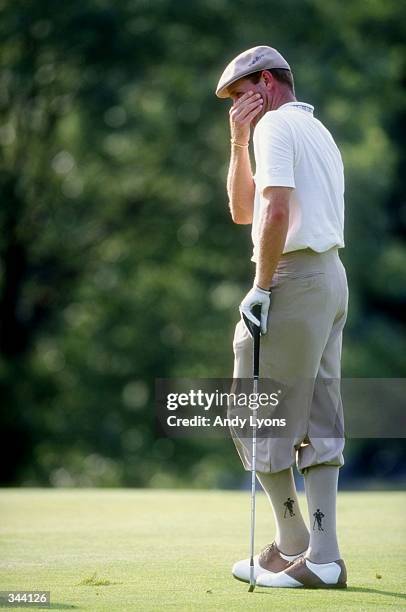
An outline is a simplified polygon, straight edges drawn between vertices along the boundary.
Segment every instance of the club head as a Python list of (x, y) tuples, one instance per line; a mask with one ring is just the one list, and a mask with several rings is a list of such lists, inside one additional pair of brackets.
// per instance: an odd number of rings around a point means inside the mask
[(255, 582), (254, 569), (254, 565), (253, 550), (251, 551), (250, 566), (250, 574), (249, 587), (248, 592), (253, 592), (255, 588), (256, 580)]

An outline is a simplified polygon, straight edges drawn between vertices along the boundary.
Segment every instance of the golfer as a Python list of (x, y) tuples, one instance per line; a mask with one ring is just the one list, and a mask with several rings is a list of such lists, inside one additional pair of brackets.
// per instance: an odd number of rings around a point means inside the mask
[[(259, 46), (241, 53), (226, 66), (215, 92), (219, 98), (231, 98), (233, 104), (230, 111), (231, 155), (227, 184), (231, 217), (236, 224), (252, 224), (253, 256), (256, 271), (253, 286), (240, 305), (240, 311), (255, 322), (251, 309), (255, 304), (261, 304), (261, 377), (282, 380), (301, 378), (316, 381), (339, 380), (343, 329), (347, 313), (348, 291), (345, 271), (337, 251), (343, 247), (344, 201), (344, 181), (341, 155), (329, 131), (314, 115), (314, 106), (296, 100), (292, 73), (289, 65), (279, 52), (269, 46)], [(272, 505), (276, 523), (275, 540), (254, 558), (256, 585), (271, 587), (346, 587), (346, 565), (341, 558), (336, 535), (336, 502), (339, 467), (343, 465), (343, 436), (323, 435), (326, 412), (332, 409), (340, 420), (342, 415), (339, 385), (332, 385), (332, 391), (326, 393), (326, 385), (315, 383), (309, 406), (303, 406), (303, 416), (291, 425), (292, 436), (258, 439), (257, 456), (258, 478)], [(236, 326), (234, 341), (234, 378), (250, 378), (252, 370), (252, 338), (242, 320)], [(295, 460), (299, 471), (304, 477), (310, 524), (306, 525), (300, 510), (292, 470)], [(234, 440), (245, 469), (250, 470), (250, 448), (247, 441), (238, 437)], [(249, 559), (235, 563), (232, 572), (236, 578), (249, 582)], [(251, 168), (249, 149), (252, 134), (255, 159), (255, 176)]]

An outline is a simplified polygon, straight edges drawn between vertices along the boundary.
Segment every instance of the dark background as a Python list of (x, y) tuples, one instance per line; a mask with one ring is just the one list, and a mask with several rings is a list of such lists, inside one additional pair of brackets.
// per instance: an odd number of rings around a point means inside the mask
[[(402, 179), (405, 175), (405, 4), (389, 0), (273, 0), (244, 2), (232, 0), (68, 1), (0, 1), (0, 182), (2, 201), (0, 212), (0, 335), (1, 433), (0, 480), (3, 485), (104, 486), (239, 486), (244, 476), (231, 442), (175, 441), (157, 438), (154, 428), (154, 377), (230, 377), (232, 370), (231, 338), (238, 316), (237, 305), (252, 282), (249, 228), (234, 226), (229, 218), (225, 185), (229, 151), (228, 104), (215, 98), (213, 91), (225, 64), (245, 48), (264, 43), (278, 48), (293, 67), (298, 99), (315, 105), (315, 113), (332, 132), (342, 150), (346, 171), (346, 250), (341, 254), (347, 268), (351, 294), (350, 311), (344, 341), (343, 375), (349, 377), (405, 377), (405, 244), (406, 206)], [(405, 446), (402, 440), (349, 440), (342, 483), (352, 486), (392, 486), (405, 480)]]

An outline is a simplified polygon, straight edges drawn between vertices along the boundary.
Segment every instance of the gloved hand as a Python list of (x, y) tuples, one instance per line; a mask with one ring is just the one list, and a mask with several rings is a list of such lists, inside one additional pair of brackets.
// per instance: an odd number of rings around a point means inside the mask
[[(243, 314), (256, 325), (260, 326), (262, 335), (266, 334), (267, 330), (267, 321), (270, 304), (270, 298), (271, 292), (258, 287), (255, 284), (241, 303), (239, 308), (241, 315)], [(256, 318), (251, 311), (253, 306), (260, 303), (261, 307), (261, 322)]]

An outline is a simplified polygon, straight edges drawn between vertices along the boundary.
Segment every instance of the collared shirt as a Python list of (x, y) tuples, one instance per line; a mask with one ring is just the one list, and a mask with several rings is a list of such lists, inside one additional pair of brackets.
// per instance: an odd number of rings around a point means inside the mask
[(255, 182), (256, 186), (252, 230), (252, 237), (254, 245), (253, 262), (258, 260), (260, 222), (264, 204), (263, 192), (266, 187), (278, 186), (294, 188), (290, 199), (289, 226), (284, 253), (306, 248), (310, 248), (317, 252), (323, 252), (335, 246), (339, 248), (344, 247), (344, 181), (343, 166), (340, 152), (331, 134), (321, 122), (313, 116), (314, 106), (303, 102), (290, 102), (283, 105), (276, 110), (267, 112), (260, 120), (255, 129), (253, 139), (256, 165)]

